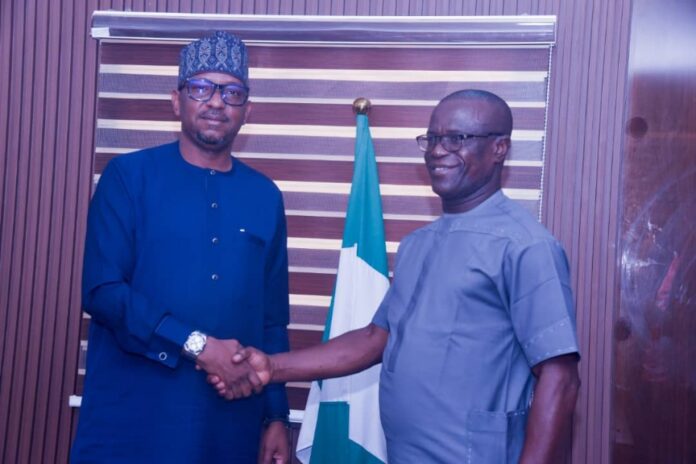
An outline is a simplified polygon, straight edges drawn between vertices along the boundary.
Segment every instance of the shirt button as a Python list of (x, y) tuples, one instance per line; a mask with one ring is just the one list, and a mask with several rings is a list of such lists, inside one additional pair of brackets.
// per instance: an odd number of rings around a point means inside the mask
[(212, 169), (209, 172), (211, 176), (212, 176), (216, 175), (216, 171)]
[(213, 237), (211, 240), (212, 244), (215, 245), (219, 243), (219, 238), (217, 237)]
[(216, 209), (218, 208), (218, 203), (216, 202), (212, 202), (210, 206), (211, 208)]
[(219, 275), (215, 273), (211, 275), (211, 280), (215, 281), (219, 280)]
[(160, 352), (158, 356), (161, 361), (165, 361), (168, 357), (168, 354), (165, 352)]

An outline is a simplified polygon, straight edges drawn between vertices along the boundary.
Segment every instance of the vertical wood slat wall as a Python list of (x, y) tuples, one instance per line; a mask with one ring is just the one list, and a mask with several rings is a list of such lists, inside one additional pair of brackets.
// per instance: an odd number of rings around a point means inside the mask
[[(94, 19), (94, 32), (110, 36), (101, 40), (98, 84), (95, 179), (111, 157), (174, 140), (180, 126), (171, 109), (170, 92), (176, 85), (178, 55), (183, 43), (214, 28), (239, 33), (249, 46), (252, 113), (233, 146), (234, 155), (272, 178), (283, 192), (287, 213), (290, 278), (290, 343), (292, 350), (320, 343), (333, 288), (352, 173), (355, 127), (351, 101), (360, 96), (372, 99), (370, 118), (384, 205), (387, 247), (391, 270), (398, 242), (408, 233), (432, 221), (441, 213), (439, 200), (433, 193), (414, 137), (425, 132), (431, 110), (440, 98), (461, 88), (479, 88), (495, 92), (511, 104), (515, 121), (512, 150), (504, 170), (504, 191), (539, 217), (550, 46), (554, 30), (551, 18), (529, 18), (532, 27), (519, 26), (525, 22), (521, 17), (506, 22), (500, 34), (490, 22), (462, 21), (458, 25), (430, 24), (425, 40), (415, 44), (407, 29), (422, 30), (424, 22), (391, 24), (381, 32), (378, 25), (345, 20), (334, 23), (321, 19), (288, 22), (274, 20), (272, 16), (257, 16), (253, 20), (220, 16), (159, 17), (101, 12)], [(304, 411), (309, 383), (289, 383), (290, 408)], [(81, 334), (80, 378), (77, 394), (81, 394), (88, 321), (85, 317)], [(375, 45), (341, 43), (341, 39), (360, 40), (351, 30), (362, 31), (364, 38), (381, 42)], [(388, 45), (395, 40), (385, 31), (402, 27), (398, 40), (408, 44)], [(449, 43), (433, 46), (439, 33)], [(545, 24), (548, 37), (540, 39), (540, 24)], [(173, 41), (160, 38), (188, 36), (186, 40)], [(488, 35), (479, 32), (488, 26), (493, 30)], [(464, 43), (471, 34), (474, 45)]]
[(89, 38), (88, 28), (92, 10), (118, 10), (202, 13), (369, 15), (453, 15), (554, 14), (558, 16), (558, 41), (554, 51), (549, 112), (543, 220), (566, 246), (571, 263), (578, 306), (579, 332), (584, 356), (580, 367), (583, 383), (577, 413), (573, 462), (604, 463), (609, 462), (610, 339), (616, 296), (616, 243), (618, 190), (629, 17), (631, 0), (571, 2), (556, 0), (437, 1), (273, 0), (248, 2), (221, 0), (105, 0), (50, 2), (46, 0), (10, 0), (0, 3), (0, 65), (10, 78), (0, 80), (0, 97), (5, 104), (0, 111), (0, 205), (0, 318), (2, 369), (0, 385), (0, 457), (3, 462), (66, 462), (73, 417), (66, 398), (75, 389), (80, 319), (78, 291), (85, 217), (91, 181), (97, 71), (95, 42)]

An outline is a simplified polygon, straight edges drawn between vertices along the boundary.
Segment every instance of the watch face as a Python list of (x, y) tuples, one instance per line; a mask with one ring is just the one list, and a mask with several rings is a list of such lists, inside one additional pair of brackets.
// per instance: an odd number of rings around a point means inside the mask
[(197, 356), (202, 352), (205, 346), (206, 342), (206, 336), (199, 332), (193, 332), (188, 338), (184, 346), (185, 350), (190, 353)]

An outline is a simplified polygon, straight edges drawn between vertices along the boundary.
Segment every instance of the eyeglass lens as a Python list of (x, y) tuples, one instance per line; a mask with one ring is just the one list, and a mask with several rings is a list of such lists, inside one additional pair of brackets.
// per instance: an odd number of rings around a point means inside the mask
[(240, 106), (244, 104), (248, 97), (248, 91), (244, 87), (234, 84), (223, 85), (214, 83), (206, 79), (192, 79), (187, 82), (187, 90), (190, 97), (195, 100), (205, 102), (210, 100), (213, 96), (216, 90), (220, 90), (222, 101), (230, 106)]

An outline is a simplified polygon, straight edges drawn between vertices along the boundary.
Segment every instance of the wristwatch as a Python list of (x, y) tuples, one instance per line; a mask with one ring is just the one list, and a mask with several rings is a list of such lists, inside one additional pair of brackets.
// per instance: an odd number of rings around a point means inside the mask
[(207, 335), (195, 329), (188, 337), (184, 344), (182, 354), (183, 352), (184, 356), (192, 360), (196, 360), (205, 348), (207, 340)]

